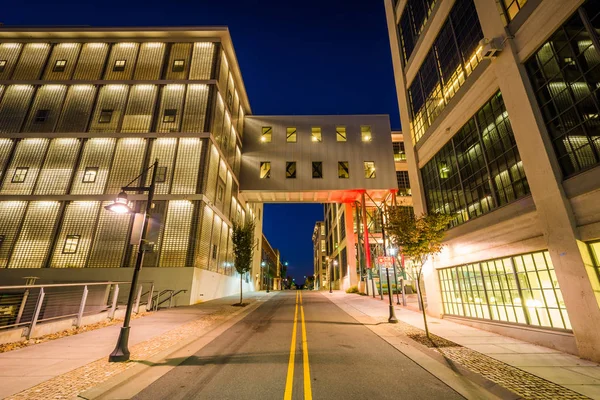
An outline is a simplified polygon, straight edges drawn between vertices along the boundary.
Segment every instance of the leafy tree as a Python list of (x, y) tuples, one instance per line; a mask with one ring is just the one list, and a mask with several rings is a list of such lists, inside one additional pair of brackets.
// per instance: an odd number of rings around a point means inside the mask
[(254, 235), (255, 225), (254, 221), (247, 221), (243, 224), (239, 224), (234, 221), (232, 239), (234, 258), (234, 265), (236, 270), (240, 276), (240, 300), (239, 305), (243, 306), (243, 275), (252, 269), (252, 264), (254, 241)]
[(439, 254), (442, 250), (444, 246), (442, 242), (446, 228), (451, 219), (449, 215), (437, 213), (424, 214), (417, 218), (412, 212), (407, 212), (406, 207), (393, 207), (388, 210), (387, 221), (385, 229), (392, 243), (397, 246), (401, 250), (405, 257), (409, 258), (415, 265), (417, 285), (420, 300), (426, 334), (428, 339), (430, 338), (426, 315), (420, 283), (423, 267), (429, 258)]

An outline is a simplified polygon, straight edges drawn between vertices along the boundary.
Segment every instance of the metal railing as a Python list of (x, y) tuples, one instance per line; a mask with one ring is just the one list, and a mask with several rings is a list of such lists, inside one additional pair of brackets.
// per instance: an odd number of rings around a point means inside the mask
[[(0, 330), (7, 329), (25, 327), (24, 337), (30, 339), (38, 323), (64, 319), (74, 318), (74, 327), (80, 327), (83, 321), (83, 317), (87, 315), (106, 313), (109, 319), (113, 319), (116, 311), (120, 306), (126, 305), (130, 282), (91, 282), (87, 283), (55, 284), (8, 286), (0, 286)], [(143, 282), (138, 285), (133, 311), (139, 314), (140, 306), (146, 304), (146, 309), (150, 311), (154, 302), (153, 296), (155, 291), (153, 282)], [(142, 296), (144, 286), (150, 288), (146, 293), (147, 297)]]

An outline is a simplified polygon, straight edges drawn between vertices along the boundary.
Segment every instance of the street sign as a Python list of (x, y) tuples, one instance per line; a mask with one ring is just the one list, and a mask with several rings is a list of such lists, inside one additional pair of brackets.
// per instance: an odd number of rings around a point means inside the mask
[(377, 262), (381, 268), (389, 268), (387, 269), (393, 268), (394, 257), (390, 256), (380, 256), (378, 257), (377, 258)]

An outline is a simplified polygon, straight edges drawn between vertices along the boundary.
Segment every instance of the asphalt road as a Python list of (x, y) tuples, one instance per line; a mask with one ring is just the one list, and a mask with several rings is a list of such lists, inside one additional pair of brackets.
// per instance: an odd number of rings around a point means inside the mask
[(139, 393), (134, 399), (282, 399), (286, 400), (297, 399), (461, 399), (460, 395), (355, 320), (318, 292), (298, 291), (285, 291), (277, 294), (201, 350)]

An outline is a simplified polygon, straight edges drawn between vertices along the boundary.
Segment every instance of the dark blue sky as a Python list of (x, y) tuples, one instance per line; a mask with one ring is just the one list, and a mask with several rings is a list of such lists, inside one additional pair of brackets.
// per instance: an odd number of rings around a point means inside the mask
[[(390, 114), (392, 128), (400, 128), (383, 0), (306, 0), (293, 2), (284, 0), (122, 0), (114, 2), (82, 0), (15, 0), (4, 1), (0, 22), (9, 25), (171, 26), (184, 25), (225, 25), (229, 26), (251, 105), (254, 114), (272, 115), (287, 114)], [(322, 205), (266, 205), (264, 231), (272, 245), (280, 250), (284, 259), (289, 260), (292, 274), (297, 277), (312, 273), (312, 227), (315, 221), (322, 218)]]

